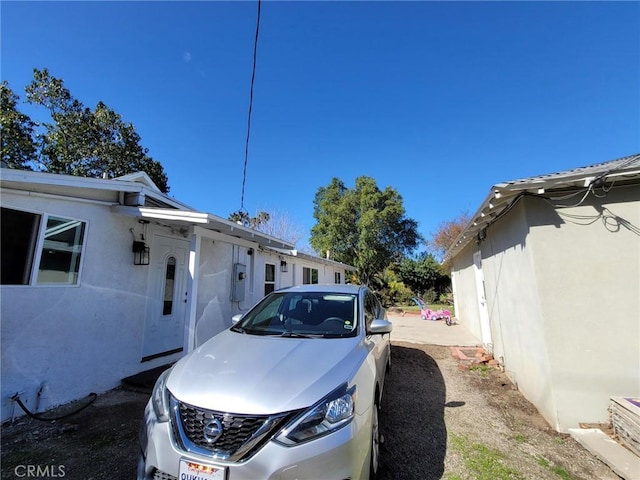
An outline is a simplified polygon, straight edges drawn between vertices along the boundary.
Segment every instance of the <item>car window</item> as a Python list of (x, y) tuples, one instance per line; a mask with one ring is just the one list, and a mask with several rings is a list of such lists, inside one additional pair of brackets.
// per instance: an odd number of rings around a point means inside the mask
[(377, 296), (371, 291), (367, 291), (364, 298), (365, 310), (365, 320), (367, 328), (374, 319), (381, 319), (385, 318), (386, 312)]
[(274, 292), (266, 297), (243, 317), (232, 329), (238, 332), (259, 335), (306, 336), (328, 338), (356, 336), (358, 312), (357, 295), (351, 294), (328, 292), (298, 292), (294, 293), (280, 292)]

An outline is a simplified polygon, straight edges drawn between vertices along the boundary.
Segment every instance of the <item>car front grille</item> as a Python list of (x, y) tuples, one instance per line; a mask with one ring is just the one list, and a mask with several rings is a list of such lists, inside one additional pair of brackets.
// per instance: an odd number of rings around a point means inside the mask
[[(274, 435), (297, 412), (291, 412), (274, 415), (242, 415), (203, 409), (177, 400), (171, 395), (171, 409), (174, 434), (178, 443), (184, 450), (209, 456), (219, 459), (235, 461), (246, 460)], [(221, 426), (221, 433), (218, 438), (213, 441), (205, 436), (205, 427), (217, 420)]]

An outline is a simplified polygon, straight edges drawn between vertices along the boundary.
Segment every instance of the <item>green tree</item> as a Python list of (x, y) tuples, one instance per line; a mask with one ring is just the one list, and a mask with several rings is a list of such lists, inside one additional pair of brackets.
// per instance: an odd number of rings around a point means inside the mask
[(7, 82), (3, 81), (0, 85), (0, 131), (1, 159), (4, 165), (10, 168), (32, 170), (32, 166), (37, 162), (37, 151), (34, 139), (34, 130), (35, 124), (28, 116), (18, 111), (17, 106), (19, 98), (10, 88)]
[(421, 240), (415, 220), (406, 217), (402, 198), (394, 188), (390, 187), (380, 190), (372, 177), (361, 176), (357, 178), (353, 189), (348, 189), (340, 179), (334, 177), (328, 186), (319, 188), (314, 199), (314, 217), (317, 222), (311, 230), (310, 241), (311, 246), (322, 255), (327, 254), (334, 260), (352, 265), (357, 268), (360, 281), (369, 285), (376, 274), (381, 274), (388, 265), (399, 260), (417, 246)]
[(145, 171), (163, 193), (169, 192), (167, 176), (161, 164), (150, 157), (147, 149), (141, 146), (140, 138), (132, 124), (124, 121), (121, 116), (102, 102), (98, 103), (93, 111), (72, 96), (62, 80), (52, 76), (47, 69), (34, 69), (34, 77), (31, 83), (26, 87), (27, 101), (40, 106), (47, 110), (52, 121), (41, 123), (42, 130), (38, 136), (38, 145), (43, 170), (53, 173), (60, 173), (80, 176), (113, 178), (138, 171)]
[(431, 253), (424, 252), (416, 258), (405, 257), (397, 266), (397, 273), (400, 280), (418, 296), (424, 296), (425, 292), (432, 291), (436, 298), (445, 292), (450, 283), (449, 277), (444, 273), (441, 265)]

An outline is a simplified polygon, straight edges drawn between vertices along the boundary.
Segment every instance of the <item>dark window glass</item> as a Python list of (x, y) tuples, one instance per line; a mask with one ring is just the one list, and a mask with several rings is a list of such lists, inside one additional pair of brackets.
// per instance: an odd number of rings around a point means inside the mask
[(0, 236), (1, 244), (0, 259), (1, 285), (28, 285), (29, 283), (33, 260), (38, 234), (40, 215), (6, 208), (2, 208), (0, 221), (1, 229)]
[(172, 256), (167, 259), (166, 264), (165, 275), (164, 294), (163, 315), (170, 315), (173, 313), (174, 293), (174, 287), (176, 264), (176, 258)]

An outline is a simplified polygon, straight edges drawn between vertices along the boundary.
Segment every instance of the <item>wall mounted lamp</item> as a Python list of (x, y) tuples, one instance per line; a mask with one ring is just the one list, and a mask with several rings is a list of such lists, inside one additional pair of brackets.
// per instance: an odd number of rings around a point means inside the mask
[(288, 272), (288, 265), (286, 261), (283, 260), (280, 262), (281, 272)]
[(146, 243), (142, 241), (133, 241), (132, 251), (134, 254), (134, 258), (133, 265), (149, 265), (149, 258), (150, 250)]

